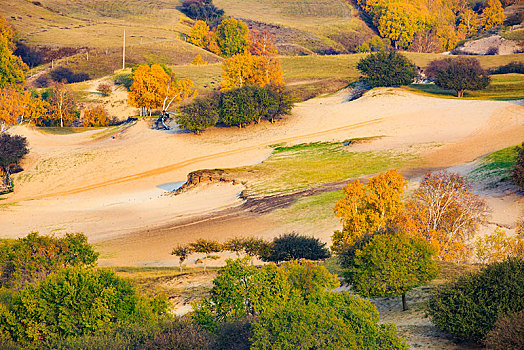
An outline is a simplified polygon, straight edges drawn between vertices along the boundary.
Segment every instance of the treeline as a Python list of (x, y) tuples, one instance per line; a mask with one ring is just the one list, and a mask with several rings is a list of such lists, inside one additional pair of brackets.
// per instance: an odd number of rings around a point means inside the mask
[[(504, 19), (503, 5), (507, 6), (517, 2), (517, 0), (502, 0), (503, 4), (498, 0), (487, 0), (480, 4), (470, 5), (470, 2), (459, 0), (405, 0), (392, 2), (383, 0), (358, 0), (359, 7), (369, 16), (376, 27), (381, 37), (390, 41), (391, 45), (399, 49), (407, 49), (418, 52), (439, 52), (453, 49), (459, 41), (490, 29), (501, 24)], [(369, 51), (377, 47), (376, 39), (375, 42), (365, 42), (356, 51)]]
[(282, 88), (273, 85), (261, 87), (251, 85), (215, 94), (209, 97), (198, 98), (194, 101), (181, 107), (179, 113), (175, 118), (180, 128), (186, 129), (198, 134), (207, 128), (217, 125), (242, 127), (253, 122), (260, 123), (261, 120), (268, 120), (272, 122), (282, 116), (290, 113), (293, 106), (293, 102), (289, 93)]

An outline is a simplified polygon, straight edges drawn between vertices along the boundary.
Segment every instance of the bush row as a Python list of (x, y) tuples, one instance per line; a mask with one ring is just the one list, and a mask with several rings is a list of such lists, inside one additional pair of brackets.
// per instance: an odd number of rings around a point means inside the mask
[(283, 115), (289, 114), (293, 106), (293, 102), (288, 92), (279, 88), (272, 86), (259, 87), (257, 86), (246, 86), (241, 88), (222, 92), (209, 97), (197, 98), (192, 103), (182, 106), (176, 120), (180, 128), (189, 130), (195, 133), (200, 133), (209, 127), (217, 125), (242, 127), (253, 122), (259, 122), (262, 120), (270, 120), (271, 122)]

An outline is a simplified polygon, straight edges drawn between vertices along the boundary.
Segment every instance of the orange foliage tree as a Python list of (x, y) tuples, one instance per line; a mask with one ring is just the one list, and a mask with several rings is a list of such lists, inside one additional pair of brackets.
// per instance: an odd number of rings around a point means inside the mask
[(489, 209), (485, 201), (475, 194), (470, 184), (458, 174), (443, 171), (427, 174), (418, 189), (414, 191), (413, 198), (407, 203), (405, 212), (397, 218), (398, 228), (404, 232), (423, 237), (429, 240), (436, 250), (438, 258), (445, 261), (453, 261), (458, 262), (465, 261), (470, 257), (472, 249), (468, 242), (480, 225), (486, 221)]
[(259, 56), (270, 56), (275, 55), (278, 53), (276, 45), (275, 37), (267, 31), (261, 31), (253, 30), (249, 32), (249, 52), (254, 55)]
[(106, 110), (102, 106), (98, 105), (87, 109), (83, 111), (82, 123), (84, 127), (98, 127), (107, 126), (109, 121), (108, 115)]
[(21, 93), (11, 86), (8, 86), (0, 89), (0, 131), (4, 131), (10, 126), (22, 121), (25, 112), (26, 112), (29, 101), (29, 94)]
[(394, 169), (376, 176), (370, 179), (369, 183), (365, 185), (358, 180), (351, 183), (344, 189), (344, 196), (336, 204), (334, 209), (336, 217), (339, 217), (343, 227), (342, 231), (337, 231), (333, 234), (332, 239), (333, 244), (332, 249), (336, 252), (340, 252), (344, 246), (351, 245), (359, 238), (366, 234), (373, 234), (378, 231), (385, 229), (397, 216), (403, 209), (403, 192), (407, 185), (407, 181)]
[(276, 85), (283, 85), (281, 64), (279, 60), (273, 57), (267, 56), (255, 56), (248, 52), (247, 53), (236, 55), (223, 61), (222, 68), (222, 75), (223, 81), (221, 85), (223, 90), (238, 88), (248, 85), (266, 86), (271, 84)]

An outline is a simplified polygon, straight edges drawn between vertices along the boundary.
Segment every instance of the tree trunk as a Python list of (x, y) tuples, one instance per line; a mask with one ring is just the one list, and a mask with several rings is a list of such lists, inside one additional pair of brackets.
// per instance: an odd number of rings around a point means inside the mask
[(182, 272), (182, 263), (180, 263), (179, 266), (179, 271)]
[(404, 294), (406, 293), (402, 294), (402, 307), (403, 311), (405, 311), (409, 308), (407, 308), (406, 298), (406, 294)]
[(458, 91), (457, 94), (458, 97), (460, 98), (464, 97), (463, 96), (464, 91)]

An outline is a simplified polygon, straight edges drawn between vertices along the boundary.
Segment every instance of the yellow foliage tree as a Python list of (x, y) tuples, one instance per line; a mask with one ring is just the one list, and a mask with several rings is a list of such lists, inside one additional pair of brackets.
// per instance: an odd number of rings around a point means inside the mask
[(338, 201), (334, 209), (335, 215), (340, 218), (343, 227), (342, 231), (336, 231), (332, 237), (333, 244), (332, 248), (335, 252), (339, 251), (346, 245), (352, 245), (356, 239), (360, 238), (365, 234), (373, 234), (378, 231), (382, 230), (400, 214), (404, 206), (402, 201), (403, 197), (403, 192), (407, 185), (407, 181), (394, 169), (376, 176), (370, 179), (369, 183), (365, 185), (358, 180), (351, 183), (344, 189), (344, 197)]
[(510, 238), (505, 231), (497, 227), (495, 231), (484, 236), (480, 236), (476, 238), (475, 243), (476, 256), (479, 262), (484, 263), (491, 263), (501, 261), (510, 257), (520, 257), (524, 256), (524, 239), (519, 235)]
[(192, 60), (191, 64), (196, 65), (206, 65), (208, 62), (204, 60), (200, 54), (197, 54), (193, 60)]
[(188, 42), (193, 44), (202, 48), (207, 48), (208, 44), (208, 40), (210, 32), (209, 28), (206, 22), (201, 20), (196, 21), (189, 34), (188, 38)]
[(236, 55), (223, 61), (222, 68), (222, 75), (223, 81), (221, 85), (223, 90), (238, 88), (248, 85), (254, 85), (263, 86), (272, 84), (279, 85), (283, 85), (282, 75), (282, 71), (280, 63), (276, 58), (267, 56), (253, 56), (250, 52)]
[(477, 33), (480, 25), (480, 18), (477, 13), (467, 7), (460, 15), (459, 20), (458, 31), (466, 37), (473, 35)]
[(130, 88), (128, 99), (130, 105), (141, 109), (141, 116), (144, 108), (149, 110), (160, 108), (165, 112), (174, 103), (196, 96), (196, 91), (193, 90), (193, 83), (190, 79), (178, 80), (174, 74), (168, 74), (161, 65), (157, 64), (150, 65), (142, 65), (137, 68), (133, 74), (133, 83)]
[(26, 106), (25, 118), (30, 121), (31, 121), (37, 126), (45, 126), (50, 120), (52, 116), (51, 113), (51, 108), (50, 103), (38, 96), (28, 98), (29, 102)]
[(414, 6), (408, 3), (398, 2), (385, 4), (378, 12), (377, 16), (375, 18), (375, 23), (379, 32), (382, 37), (390, 39), (395, 48), (405, 46), (412, 42), (414, 35), (419, 29), (421, 25), (421, 15), (419, 10)]
[(484, 8), (481, 14), (481, 23), (483, 31), (487, 30), (495, 26), (502, 24), (505, 17), (504, 15), (504, 11), (501, 4), (499, 0), (487, 0)]
[(23, 62), (21, 58), (13, 54), (14, 46), (14, 32), (12, 28), (1, 15), (0, 18), (0, 89), (10, 85), (20, 89), (25, 84), (25, 73), (28, 69), (27, 65)]

